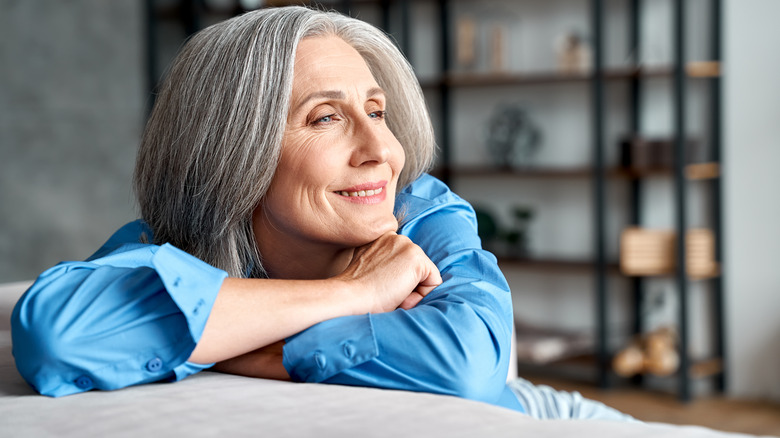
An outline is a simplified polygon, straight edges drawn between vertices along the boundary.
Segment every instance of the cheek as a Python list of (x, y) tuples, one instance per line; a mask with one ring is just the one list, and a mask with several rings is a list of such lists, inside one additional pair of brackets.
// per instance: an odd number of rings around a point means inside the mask
[(326, 154), (313, 144), (309, 143), (286, 149), (277, 167), (276, 175), (266, 196), (266, 206), (277, 218), (283, 218), (291, 224), (300, 222), (306, 218), (315, 218), (330, 211), (327, 195), (336, 171), (332, 154)]
[(304, 182), (327, 181), (327, 175), (331, 174), (345, 159), (342, 155), (339, 140), (335, 135), (330, 136), (322, 135), (291, 135), (287, 143), (283, 148), (283, 152), (277, 167), (277, 173), (284, 173), (284, 175), (293, 175), (293, 179), (297, 179)]

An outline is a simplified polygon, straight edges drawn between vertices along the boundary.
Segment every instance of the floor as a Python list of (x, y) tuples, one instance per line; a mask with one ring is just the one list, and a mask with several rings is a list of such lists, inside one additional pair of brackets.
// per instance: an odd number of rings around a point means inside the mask
[(563, 380), (530, 377), (529, 380), (539, 384), (545, 384), (561, 390), (578, 391), (588, 398), (598, 400), (644, 421), (697, 425), (704, 426), (719, 430), (759, 435), (780, 436), (780, 403), (734, 400), (721, 397), (700, 398), (688, 403), (680, 403), (674, 395), (633, 388), (620, 388), (603, 391), (592, 385)]

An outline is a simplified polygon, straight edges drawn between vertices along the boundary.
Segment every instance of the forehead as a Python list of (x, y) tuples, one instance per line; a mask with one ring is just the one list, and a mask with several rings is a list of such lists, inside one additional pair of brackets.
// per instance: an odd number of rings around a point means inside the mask
[(376, 83), (364, 59), (355, 49), (342, 39), (336, 36), (324, 36), (322, 37), (308, 37), (300, 41), (296, 54), (294, 68), (294, 93), (315, 85), (334, 84), (348, 84), (359, 85), (365, 83), (376, 86)]

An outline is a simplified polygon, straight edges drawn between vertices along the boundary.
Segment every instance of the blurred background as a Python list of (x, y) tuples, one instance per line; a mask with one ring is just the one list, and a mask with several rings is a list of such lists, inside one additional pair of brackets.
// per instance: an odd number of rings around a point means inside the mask
[[(484, 245), (496, 254), (513, 290), (521, 373), (559, 382), (586, 382), (600, 389), (635, 387), (664, 393), (684, 402), (720, 394), (732, 399), (780, 401), (780, 317), (779, 220), (780, 158), (780, 28), (776, 24), (780, 3), (774, 0), (420, 0), (325, 1), (323, 5), (370, 22), (389, 32), (413, 64), (428, 101), (441, 149), (435, 173), (477, 208)], [(120, 226), (138, 216), (130, 183), (135, 153), (157, 82), (187, 36), (208, 25), (251, 9), (294, 2), (235, 0), (0, 0), (0, 282), (30, 280), (59, 261), (86, 258)]]

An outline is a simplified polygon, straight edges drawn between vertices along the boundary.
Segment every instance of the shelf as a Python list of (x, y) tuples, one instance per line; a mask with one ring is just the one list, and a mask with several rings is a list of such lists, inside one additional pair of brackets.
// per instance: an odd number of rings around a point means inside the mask
[[(687, 180), (692, 181), (697, 181), (712, 180), (720, 177), (720, 166), (718, 163), (710, 162), (708, 163), (696, 163), (685, 166), (684, 171)], [(610, 171), (607, 176), (614, 176), (632, 179), (637, 179), (658, 176), (672, 176), (673, 170), (669, 168), (649, 168), (645, 169), (627, 168), (618, 168)]]
[[(688, 367), (688, 374), (691, 379), (704, 379), (720, 375), (724, 372), (723, 360), (720, 358), (710, 358), (706, 359), (693, 360)], [(654, 377), (674, 378), (679, 374), (679, 369), (669, 376), (656, 376)], [(652, 376), (652, 373), (639, 373), (638, 376)], [(629, 379), (632, 377), (621, 377), (624, 379)]]
[(545, 363), (536, 363), (518, 358), (518, 374), (526, 378), (554, 378), (558, 379), (563, 378), (572, 381), (576, 381), (589, 384), (595, 384), (594, 380), (593, 371), (597, 366), (598, 362), (595, 352), (590, 352), (584, 354), (568, 357), (558, 360)]
[[(691, 274), (687, 275), (688, 280), (693, 281), (700, 281), (707, 280), (716, 279), (720, 277), (720, 269), (717, 265), (712, 271), (706, 274), (697, 274), (693, 275)], [(621, 274), (627, 277), (634, 278), (657, 278), (672, 277), (677, 274), (674, 270), (670, 270), (670, 271), (662, 273), (651, 275), (636, 275), (628, 274), (621, 272)]]
[(518, 362), (522, 363), (542, 365), (564, 361), (592, 353), (594, 344), (592, 333), (573, 330), (566, 330), (546, 328), (527, 324), (521, 320), (515, 319), (516, 349)]
[[(588, 178), (593, 176), (593, 168), (589, 167), (524, 167), (510, 168), (487, 165), (469, 165), (434, 169), (432, 173), (435, 177), (444, 174), (460, 177), (506, 177), (536, 179)], [(636, 179), (654, 176), (668, 176), (672, 175), (672, 169), (663, 168), (635, 169), (619, 167), (605, 169), (605, 176), (611, 178), (619, 178)], [(720, 167), (718, 163), (697, 163), (686, 166), (685, 171), (686, 177), (690, 180), (701, 180), (714, 179), (720, 177)]]
[[(504, 267), (524, 268), (528, 269), (549, 270), (595, 270), (595, 261), (591, 260), (559, 259), (547, 258), (549, 259), (526, 257), (518, 257), (497, 255), (499, 266)], [(616, 263), (607, 263), (607, 269), (613, 273), (619, 273), (619, 265)]]
[(712, 358), (710, 359), (698, 360), (689, 366), (689, 373), (692, 378), (701, 379), (716, 376), (722, 374), (724, 370), (723, 361), (721, 358)]
[[(505, 267), (540, 270), (564, 270), (575, 271), (579, 270), (584, 271), (596, 269), (595, 260), (556, 259), (547, 259), (527, 257), (515, 257), (496, 254), (498, 261), (500, 267)], [(610, 262), (605, 265), (608, 273), (622, 275), (626, 277), (633, 278), (666, 277), (673, 276), (675, 272), (671, 271), (655, 275), (634, 275), (623, 273), (620, 268), (619, 263)], [(706, 280), (716, 278), (720, 276), (720, 270), (716, 267), (712, 272), (707, 275), (688, 275), (689, 280)]]
[[(592, 369), (596, 365), (597, 361), (595, 354), (589, 353), (574, 355), (544, 363), (539, 363), (518, 358), (518, 368), (524, 372), (542, 375), (548, 374), (555, 375), (559, 375), (561, 369), (568, 369), (570, 373), (574, 373), (577, 369), (584, 370)], [(724, 373), (723, 359), (719, 358), (710, 358), (693, 361), (688, 368), (688, 375), (693, 379), (705, 379), (717, 376)], [(663, 377), (669, 379), (677, 378), (678, 372), (671, 375)], [(620, 378), (626, 380), (632, 379), (629, 377)]]
[(540, 178), (586, 178), (592, 176), (592, 169), (588, 167), (534, 167), (516, 168), (500, 167), (489, 165), (469, 165), (465, 166), (457, 166), (435, 169), (433, 173), (435, 175), (445, 173), (453, 176), (474, 177), (488, 177), (492, 176), (499, 177)]
[[(533, 85), (566, 83), (587, 82), (593, 79), (593, 72), (562, 72), (554, 70), (548, 71), (508, 72), (450, 72), (445, 74), (440, 78), (420, 78), (420, 84), (425, 88), (431, 88), (442, 85), (453, 87), (467, 87), (513, 85)], [(611, 68), (603, 71), (603, 77), (607, 80), (623, 80), (637, 78), (672, 77), (674, 70), (669, 66), (654, 66), (652, 67), (633, 67)], [(720, 63), (713, 61), (699, 61), (687, 63), (686, 71), (690, 78), (707, 78), (720, 77)]]
[(162, 5), (154, 6), (154, 12), (158, 18), (166, 20), (173, 20), (180, 19), (183, 15), (190, 14), (194, 9), (198, 9), (201, 13), (232, 16), (239, 15), (257, 9), (272, 7), (297, 6), (305, 5), (314, 6), (326, 6), (331, 9), (337, 9), (348, 3), (370, 5), (374, 4), (379, 5), (382, 3), (378, 0), (350, 0), (346, 2), (342, 0), (318, 0), (314, 1), (296, 0), (267, 0), (258, 2), (257, 8), (245, 8), (238, 2), (191, 2), (162, 2)]

